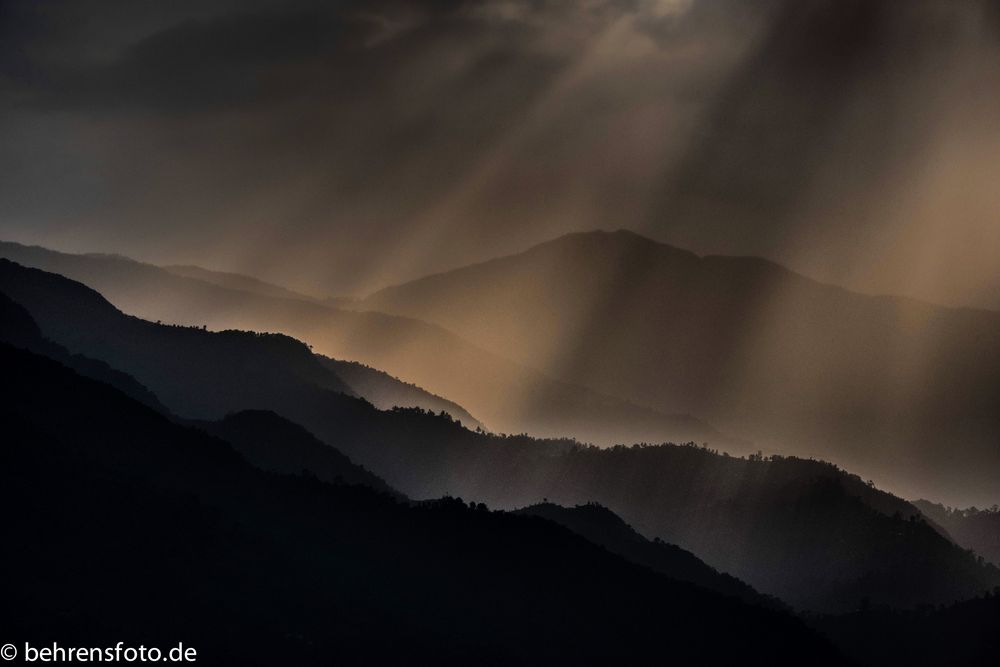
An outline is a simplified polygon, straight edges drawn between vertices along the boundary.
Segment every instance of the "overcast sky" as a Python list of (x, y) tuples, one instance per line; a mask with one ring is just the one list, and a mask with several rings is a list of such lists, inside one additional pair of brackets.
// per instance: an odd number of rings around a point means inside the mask
[(357, 292), (504, 253), (574, 230), (629, 228), (700, 253), (762, 254), (815, 277), (875, 292), (899, 292), (947, 303), (1000, 307), (1000, 4), (995, 0), (449, 0), (344, 2), (199, 0), (192, 1), (0, 2), (0, 237), (73, 251), (121, 252), (141, 259), (243, 271), (317, 292)]

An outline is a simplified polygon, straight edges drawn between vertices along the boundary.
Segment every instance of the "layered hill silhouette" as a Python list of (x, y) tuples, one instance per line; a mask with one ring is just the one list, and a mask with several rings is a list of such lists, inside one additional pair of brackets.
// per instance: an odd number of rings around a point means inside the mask
[(595, 501), (607, 506), (642, 533), (682, 546), (710, 564), (802, 609), (844, 611), (857, 608), (862, 601), (906, 607), (931, 602), (947, 604), (982, 593), (1000, 583), (1000, 571), (954, 543), (923, 520), (915, 507), (825, 463), (792, 458), (734, 458), (691, 446), (660, 445), (610, 448), (575, 448), (561, 457), (537, 455), (528, 466), (492, 464), (501, 473), (502, 483), (469, 470), (459, 492), (494, 503), (512, 498), (529, 504), (539, 489), (544, 489), (548, 500), (565, 506)]
[[(348, 457), (318, 439), (300, 426), (268, 411), (247, 410), (229, 414), (219, 421), (185, 420), (189, 424), (222, 437), (251, 463), (264, 470), (294, 474), (308, 474), (325, 481), (361, 485), (401, 498), (400, 494), (375, 475), (350, 461)], [(45, 338), (34, 320), (24, 308), (0, 292), (0, 341), (19, 349), (30, 351), (63, 364), (84, 377), (112, 386), (136, 401), (172, 419), (178, 419), (155, 395), (129, 375), (111, 368), (107, 363), (78, 354), (71, 354), (64, 348)]]
[(306, 474), (325, 482), (365, 486), (379, 492), (403, 499), (400, 494), (371, 472), (356, 464), (336, 449), (322, 442), (304, 428), (267, 410), (247, 410), (228, 415), (219, 421), (194, 423), (201, 429), (226, 441), (250, 463), (264, 470), (285, 474)]
[(957, 667), (985, 667), (995, 664), (1000, 653), (1000, 635), (996, 630), (1000, 621), (1000, 589), (989, 594), (944, 607), (935, 608), (927, 607), (911, 610), (898, 610), (868, 606), (853, 613), (836, 616), (821, 616), (808, 619), (810, 626), (820, 630), (837, 644), (852, 661), (864, 666), (903, 665), (915, 667), (946, 665)]
[[(450, 409), (440, 397), (462, 404), (462, 410), (491, 431), (549, 436), (569, 435), (600, 443), (671, 440), (722, 443), (734, 442), (703, 422), (687, 415), (670, 415), (563, 382), (554, 381), (543, 374), (478, 347), (444, 329), (409, 318), (334, 308), (307, 299), (279, 298), (261, 293), (261, 289), (230, 289), (235, 285), (257, 284), (251, 278), (214, 275), (206, 283), (204, 272), (185, 270), (182, 277), (162, 268), (111, 255), (74, 255), (0, 241), (0, 256), (80, 281), (97, 290), (125, 312), (145, 319), (216, 329), (239, 329), (280, 332), (310, 343), (315, 351), (334, 358), (358, 361), (392, 375), (376, 375), (346, 368), (370, 393), (365, 397), (383, 407), (387, 398), (406, 396), (406, 407), (419, 407), (437, 412)], [(402, 388), (395, 378), (415, 387)]]
[(1000, 566), (1000, 511), (995, 505), (988, 509), (968, 508), (964, 509), (952, 508), (925, 500), (918, 500), (913, 503), (927, 518), (943, 528), (956, 543), (966, 548), (971, 549), (984, 558)]
[(484, 428), (482, 424), (458, 404), (430, 393), (413, 384), (404, 382), (382, 371), (360, 363), (334, 359), (320, 355), (318, 358), (323, 365), (331, 370), (356, 392), (381, 410), (388, 410), (394, 407), (409, 408), (419, 408), (434, 412), (443, 412), (451, 416), (470, 429)]
[(417, 662), (440, 664), (561, 664), (639, 662), (666, 655), (682, 663), (727, 664), (746, 658), (777, 664), (841, 664), (835, 649), (791, 615), (755, 607), (632, 565), (556, 525), (445, 500), (412, 508), (362, 486), (332, 485), (310, 477), (269, 474), (250, 466), (225, 441), (177, 424), (104, 383), (84, 378), (55, 361), (0, 343), (3, 437), (0, 502), (19, 509), (5, 518), (5, 595), (2, 620), (6, 633), (33, 644), (114, 645), (124, 637), (136, 645), (170, 647), (180, 640), (208, 664), (389, 664)]
[[(253, 293), (263, 296), (309, 301), (314, 300), (311, 296), (277, 285), (248, 276), (242, 274), (210, 270), (194, 265), (168, 265), (160, 267), (175, 275), (194, 279), (228, 289)], [(120, 257), (120, 259), (128, 260), (128, 258)]]
[(690, 551), (713, 567), (735, 575), (763, 593), (777, 596), (797, 607), (826, 611), (854, 609), (862, 599), (897, 605), (949, 603), (981, 593), (1000, 582), (1000, 571), (978, 561), (922, 520), (915, 507), (827, 464), (797, 459), (734, 458), (693, 446), (642, 446), (601, 449), (566, 440), (543, 440), (471, 432), (449, 417), (412, 408), (383, 411), (348, 393), (337, 377), (301, 343), (285, 336), (232, 331), (214, 333), (193, 328), (159, 325), (124, 315), (91, 289), (59, 276), (0, 260), (0, 290), (29, 312), (44, 335), (75, 353), (93, 357), (135, 377), (179, 417), (215, 420), (243, 410), (268, 410), (298, 424), (413, 499), (457, 495), (509, 510), (548, 500), (565, 506), (599, 501), (647, 537), (658, 537)]
[[(322, 442), (302, 427), (272, 412), (260, 410), (248, 410), (230, 414), (218, 421), (183, 421), (225, 441), (251, 464), (263, 470), (285, 474), (303, 474), (329, 483), (361, 485), (401, 500), (406, 499), (382, 480), (329, 445)], [(547, 504), (521, 510), (517, 514), (541, 516), (563, 525), (632, 562), (648, 567), (675, 580), (687, 582), (727, 595), (739, 597), (748, 602), (783, 609), (779, 604), (758, 594), (745, 584), (730, 576), (718, 573), (691, 554), (673, 545), (645, 540), (607, 509), (594, 505), (570, 509)], [(0, 342), (22, 349), (45, 353), (71, 367), (82, 357), (78, 355), (71, 357), (60, 347), (48, 342), (25, 310), (0, 292), (0, 311), (5, 316), (0, 331)], [(138, 383), (123, 373), (116, 372), (94, 377), (128, 394)], [(159, 412), (171, 416), (154, 398), (150, 405)], [(81, 374), (90, 369), (85, 366)]]
[(162, 412), (167, 411), (155, 395), (129, 375), (112, 368), (104, 362), (78, 354), (72, 354), (62, 346), (53, 343), (44, 337), (37, 324), (27, 311), (0, 291), (0, 341), (37, 353), (56, 360), (86, 377), (106, 383), (118, 389), (140, 403)]
[(763, 596), (742, 581), (713, 569), (688, 551), (658, 539), (648, 540), (608, 509), (595, 503), (566, 507), (546, 502), (515, 510), (516, 514), (539, 517), (559, 524), (631, 562), (639, 564), (676, 579), (690, 582), (725, 595), (733, 596), (754, 604), (778, 608), (783, 608), (782, 602)]
[(554, 377), (665, 411), (697, 414), (725, 431), (744, 436), (771, 451), (830, 458), (879, 480), (908, 495), (990, 504), (1000, 493), (1000, 312), (938, 307), (903, 298), (864, 295), (813, 281), (764, 259), (697, 255), (623, 231), (573, 234), (534, 247), (522, 253), (428, 277), (373, 293), (359, 306), (434, 322), (489, 350), (536, 367)]

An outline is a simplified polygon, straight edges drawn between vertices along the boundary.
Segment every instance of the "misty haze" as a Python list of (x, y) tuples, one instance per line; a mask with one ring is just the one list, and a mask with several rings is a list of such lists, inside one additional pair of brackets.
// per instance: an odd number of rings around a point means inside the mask
[(994, 665), (1000, 662), (1000, 85), (1000, 3), (996, 0), (353, 0), (11, 1), (0, 6), (0, 354), (3, 358), (2, 481), (6, 584), (0, 626), (4, 660), (28, 661), (57, 646), (91, 661), (191, 647), (202, 664), (363, 664)]

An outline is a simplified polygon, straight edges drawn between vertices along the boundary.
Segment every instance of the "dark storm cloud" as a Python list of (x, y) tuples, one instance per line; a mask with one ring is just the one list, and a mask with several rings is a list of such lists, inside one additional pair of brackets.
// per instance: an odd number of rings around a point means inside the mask
[(244, 3), (216, 0), (212, 2), (151, 3), (147, 2), (6, 3), (0, 10), (0, 75), (7, 93), (21, 103), (56, 108), (90, 107), (146, 109), (170, 113), (255, 105), (295, 97), (352, 94), (344, 85), (379, 83), (371, 78), (382, 73), (375, 67), (406, 68), (409, 58), (437, 44), (447, 48), (463, 48), (475, 40), (495, 50), (482, 55), (482, 67), (533, 56), (532, 51), (573, 56), (564, 46), (546, 50), (544, 32), (563, 21), (605, 21), (636, 9), (641, 0), (603, 0), (579, 3), (561, 0), (492, 1), (488, 0), (345, 0), (341, 2), (258, 0)]
[[(887, 185), (918, 163), (934, 136), (933, 127), (944, 107), (963, 103), (951, 98), (947, 77), (964, 67), (977, 70), (996, 45), (996, 29), (989, 24), (1000, 2), (947, 3), (936, 0), (810, 0), (759, 1), (755, 6), (769, 17), (759, 42), (730, 76), (706, 112), (683, 158), (665, 168), (659, 204), (650, 208), (649, 219), (680, 230), (679, 237), (704, 247), (699, 239), (724, 237), (723, 252), (750, 252), (775, 256), (789, 237), (815, 220), (816, 198), (854, 219), (841, 236), (858, 239), (870, 221), (863, 210), (874, 192), (885, 195)], [(701, 4), (704, 16), (716, 12), (732, 17), (733, 2), (708, 2)], [(664, 39), (681, 33), (674, 20), (646, 27)], [(969, 50), (983, 48), (977, 56)]]
[(190, 21), (155, 34), (139, 42), (113, 64), (86, 70), (64, 72), (62, 90), (55, 91), (54, 103), (117, 106), (133, 106), (162, 111), (189, 111), (263, 103), (301, 92), (281, 77), (287, 69), (320, 57), (334, 60), (350, 51), (370, 28), (358, 21), (352, 22), (328, 14), (305, 13), (292, 15), (248, 15), (203, 21)]
[[(872, 0), (346, 0), (339, 2), (256, 0), (82, 2), (0, 3), (0, 143), (0, 234), (19, 240), (254, 271), (321, 291), (357, 290), (513, 250), (567, 231), (626, 226), (705, 252), (765, 254), (787, 262), (797, 258), (792, 242), (806, 236), (816, 248), (853, 235), (868, 216), (870, 192), (927, 161), (947, 99), (970, 88), (988, 92), (993, 74), (978, 45), (988, 25), (997, 26), (1000, 3)], [(829, 224), (822, 217), (835, 210), (856, 222)], [(994, 98), (982, 91), (969, 109), (985, 109)], [(937, 85), (957, 72), (963, 86)], [(854, 260), (855, 250), (844, 246), (841, 260)], [(914, 102), (930, 89), (929, 103)]]
[[(740, 223), (739, 217), (756, 224), (747, 233), (759, 233), (759, 217), (780, 218), (793, 213), (802, 194), (836, 147), (830, 144), (848, 105), (891, 65), (896, 14), (879, 0), (823, 0), (805, 3), (792, 1), (768, 4), (773, 16), (758, 46), (734, 72), (703, 122), (698, 138), (678, 165), (673, 165), (666, 208), (674, 210), (679, 203), (697, 207), (701, 203), (719, 208), (729, 219), (721, 224)], [(877, 124), (890, 109), (875, 108), (867, 120)], [(693, 215), (705, 215), (704, 209), (696, 209)]]
[[(134, 14), (134, 7), (79, 3), (66, 7), (70, 15), (32, 5), (15, 5), (5, 18), (9, 34), (3, 67), (6, 109), (0, 127), (10, 179), (0, 186), (0, 214), (8, 227), (20, 219), (54, 227), (71, 240), (90, 235), (92, 247), (114, 237), (121, 251), (145, 254), (221, 244), (233, 251), (243, 240), (280, 231), (287, 242), (273, 251), (297, 252), (297, 244), (311, 238), (337, 239), (336, 249), (382, 236), (459, 177), (468, 163), (515, 123), (518, 115), (576, 55), (564, 45), (550, 46), (544, 26), (572, 11), (572, 3), (519, 3), (512, 12), (492, 12), (489, 3), (469, 2), (389, 2), (209, 4), (177, 5), (175, 15), (162, 15), (162, 4)], [(269, 220), (235, 215), (252, 198), (268, 199)], [(350, 251), (332, 265), (345, 274), (358, 274), (358, 252)], [(150, 237), (157, 240), (139, 252), (130, 248)]]
[(684, 12), (670, 12), (661, 14), (647, 13), (638, 17), (636, 23), (637, 29), (648, 35), (661, 45), (670, 46), (679, 41), (703, 38), (707, 35), (720, 34), (720, 27), (724, 27), (728, 30), (749, 30), (764, 15), (772, 11), (782, 0), (701, 0), (693, 3)]
[[(45, 34), (46, 16), (26, 11), (21, 17), (26, 33), (8, 47), (8, 76), (31, 103), (57, 108), (80, 106), (110, 108), (128, 107), (170, 113), (259, 105), (291, 98), (335, 92), (343, 94), (360, 83), (356, 79), (370, 74), (371, 56), (380, 50), (369, 45), (398, 14), (419, 13), (411, 19), (418, 23), (434, 23), (468, 3), (429, 1), (404, 5), (389, 3), (340, 3), (262, 7), (255, 11), (185, 18), (144, 35), (140, 34), (113, 57), (92, 62), (44, 57), (31, 62), (29, 42)], [(55, 36), (63, 32), (59, 25), (52, 25)], [(99, 5), (92, 8), (95, 15), (102, 12)]]

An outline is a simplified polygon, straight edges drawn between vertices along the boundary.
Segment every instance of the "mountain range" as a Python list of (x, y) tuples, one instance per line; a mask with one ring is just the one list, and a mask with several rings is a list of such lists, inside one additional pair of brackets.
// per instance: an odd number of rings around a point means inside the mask
[(179, 662), (242, 667), (740, 667), (1000, 667), (1000, 114), (1000, 0), (261, 0), (0, 2), (0, 662)]
[(917, 500), (913, 504), (929, 519), (938, 525), (959, 544), (974, 551), (981, 556), (995, 564), (1000, 565), (1000, 512), (996, 505), (987, 509), (980, 509), (973, 507), (964, 509), (952, 508), (925, 500)]
[(741, 580), (713, 569), (688, 551), (659, 539), (648, 540), (611, 511), (595, 502), (570, 507), (544, 502), (514, 511), (518, 515), (539, 517), (561, 525), (615, 554), (657, 572), (762, 606), (784, 609), (785, 605), (775, 598), (764, 597)]
[(456, 410), (491, 432), (528, 433), (540, 436), (570, 436), (601, 443), (672, 440), (737, 444), (704, 422), (688, 415), (669, 415), (571, 384), (553, 380), (540, 372), (479, 348), (451, 332), (417, 320), (378, 313), (330, 307), (308, 298), (280, 298), (273, 295), (277, 287), (264, 287), (254, 279), (213, 272), (184, 270), (183, 277), (169, 270), (114, 255), (74, 255), (0, 241), (0, 257), (70, 277), (96, 289), (126, 313), (154, 321), (216, 329), (240, 329), (286, 333), (310, 344), (313, 350), (335, 359), (353, 361), (384, 371), (377, 376), (357, 368), (340, 367), (341, 372), (349, 373), (369, 392), (366, 397), (378, 405), (406, 396), (404, 407), (419, 407), (437, 412)]
[[(969, 598), (1000, 583), (1000, 572), (955, 545), (921, 517), (918, 509), (829, 464), (793, 458), (735, 458), (702, 447), (669, 445), (599, 448), (565, 440), (544, 440), (472, 432), (450, 417), (415, 408), (382, 411), (358, 397), (303, 344), (283, 335), (233, 331), (217, 332), (151, 323), (121, 313), (93, 290), (63, 277), (0, 260), (0, 290), (32, 317), (42, 335), (73, 353), (95, 359), (133, 377), (178, 418), (216, 421), (247, 410), (267, 410), (299, 425), (412, 499), (459, 495), (501, 509), (516, 509), (545, 500), (568, 506), (600, 502), (648, 538), (658, 538), (692, 552), (710, 566), (740, 578), (764, 594), (775, 595), (796, 608), (839, 612), (855, 608), (861, 599), (898, 606), (947, 603)], [(275, 441), (298, 440), (301, 454), (284, 456), (266, 466), (277, 471), (316, 466), (315, 476), (333, 477), (313, 455), (319, 448), (299, 431), (277, 428)], [(253, 432), (268, 433), (268, 426), (245, 428), (255, 439), (241, 446), (258, 453), (267, 442)]]
[(667, 652), (678, 661), (720, 665), (750, 655), (773, 664), (799, 664), (804, 655), (817, 664), (844, 664), (830, 644), (787, 613), (760, 608), (635, 566), (552, 523), (474, 507), (453, 499), (413, 507), (362, 486), (323, 483), (315, 478), (268, 473), (250, 466), (226, 441), (174, 422), (109, 385), (82, 377), (61, 363), (0, 343), (3, 439), (0, 493), (5, 513), (5, 565), (8, 576), (0, 620), (9, 636), (39, 646), (57, 636), (60, 645), (114, 645), (124, 636), (136, 645), (168, 647), (180, 640), (208, 664), (329, 664), (330, 656), (347, 663), (523, 664), (638, 661)]
[(929, 497), (965, 505), (990, 505), (1000, 493), (1000, 312), (942, 307), (898, 297), (865, 295), (812, 280), (768, 261), (750, 257), (701, 256), (627, 232), (570, 234), (519, 253), (383, 289), (362, 300), (358, 306), (435, 323), (490, 351), (535, 367), (555, 378), (629, 400), (663, 412), (693, 414), (768, 451), (834, 460), (909, 497)]

